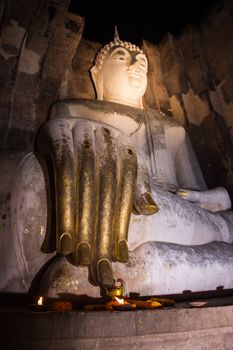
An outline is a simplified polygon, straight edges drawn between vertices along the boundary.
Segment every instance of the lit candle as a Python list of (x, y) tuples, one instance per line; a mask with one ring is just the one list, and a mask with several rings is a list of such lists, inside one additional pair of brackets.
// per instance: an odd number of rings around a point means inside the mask
[(137, 307), (135, 306), (137, 305), (130, 303), (129, 303), (122, 298), (114, 297), (115, 301), (114, 302), (113, 300), (111, 305), (113, 310), (117, 310), (122, 311), (131, 310)]
[(48, 309), (48, 306), (44, 304), (44, 298), (45, 297), (42, 296), (38, 297), (36, 302), (37, 303), (33, 304), (30, 305), (33, 310), (36, 311), (44, 311)]
[(42, 296), (38, 298), (37, 304), (39, 305), (43, 305), (43, 297)]

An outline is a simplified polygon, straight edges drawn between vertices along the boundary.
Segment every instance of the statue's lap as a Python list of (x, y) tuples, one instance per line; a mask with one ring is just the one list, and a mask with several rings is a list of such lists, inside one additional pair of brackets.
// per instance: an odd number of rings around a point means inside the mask
[[(233, 245), (221, 242), (214, 242), (202, 245), (188, 246), (157, 241), (162, 240), (163, 229), (161, 225), (163, 217), (158, 218), (158, 225), (153, 225), (153, 218), (136, 215), (132, 215), (129, 233), (130, 258), (128, 264), (113, 263), (113, 273), (116, 278), (121, 277), (127, 282), (130, 291), (140, 293), (141, 295), (158, 294), (181, 293), (185, 290), (200, 291), (213, 290), (220, 286), (227, 288), (233, 288), (233, 278), (231, 273), (233, 261)], [(23, 193), (12, 187), (12, 197), (17, 194), (18, 198), (23, 204), (18, 206), (14, 213), (17, 217), (14, 233), (18, 236), (12, 248), (17, 251), (18, 261), (25, 262), (15, 268), (15, 272), (24, 277), (24, 286), (17, 285), (18, 291), (24, 291), (29, 288), (35, 273), (41, 269), (45, 262), (51, 258), (51, 254), (42, 253), (40, 249), (45, 237), (45, 229), (47, 217), (46, 196), (44, 178), (40, 165), (34, 154), (29, 154), (20, 165), (20, 173), (15, 180), (23, 182)], [(89, 294), (93, 296), (99, 296), (99, 287), (91, 286), (87, 278), (87, 268), (74, 266), (67, 262), (66, 258), (61, 258), (59, 264), (53, 266), (47, 271), (47, 275), (41, 287), (44, 293), (50, 294), (61, 292), (69, 285), (69, 289), (78, 294)], [(7, 286), (5, 291), (14, 291), (16, 283), (12, 277), (10, 281), (4, 281)], [(170, 229), (174, 234), (179, 229), (174, 225)], [(146, 239), (144, 232), (150, 229), (151, 233)], [(172, 222), (167, 222), (165, 226), (172, 226)], [(136, 233), (137, 239), (130, 238)], [(151, 239), (157, 235), (158, 239)], [(60, 276), (56, 274), (59, 269)], [(32, 198), (32, 188), (34, 193)], [(49, 287), (46, 281), (49, 281)]]

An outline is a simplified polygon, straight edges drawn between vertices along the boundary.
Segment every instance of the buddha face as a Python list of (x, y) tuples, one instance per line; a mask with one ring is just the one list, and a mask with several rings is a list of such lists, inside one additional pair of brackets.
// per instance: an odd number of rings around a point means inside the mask
[(103, 99), (107, 101), (115, 102), (135, 107), (142, 108), (142, 98), (145, 92), (147, 84), (147, 78), (148, 62), (146, 56), (142, 53), (135, 51), (130, 51), (124, 47), (118, 46), (111, 51), (104, 59), (103, 64), (99, 68), (98, 81), (96, 85), (97, 91), (101, 91), (101, 94), (99, 94), (98, 99)]

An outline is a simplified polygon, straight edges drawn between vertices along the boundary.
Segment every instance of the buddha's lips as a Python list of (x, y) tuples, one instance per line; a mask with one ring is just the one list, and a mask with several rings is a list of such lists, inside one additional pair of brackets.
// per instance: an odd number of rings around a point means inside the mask
[(143, 77), (142, 73), (137, 71), (131, 70), (128, 71), (128, 76), (133, 78), (140, 79), (140, 81)]

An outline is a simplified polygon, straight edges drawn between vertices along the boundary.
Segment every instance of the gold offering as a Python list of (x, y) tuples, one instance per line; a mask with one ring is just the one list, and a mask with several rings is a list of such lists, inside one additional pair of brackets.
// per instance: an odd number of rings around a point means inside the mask
[(118, 286), (120, 287), (106, 288), (105, 287), (106, 296), (108, 296), (112, 298), (113, 299), (115, 297), (119, 297), (123, 296), (123, 286)]

